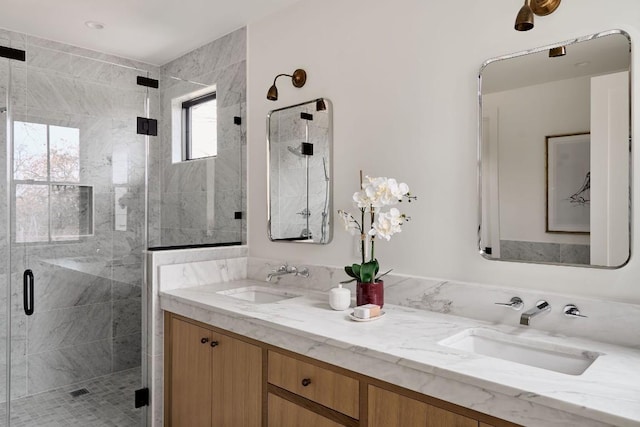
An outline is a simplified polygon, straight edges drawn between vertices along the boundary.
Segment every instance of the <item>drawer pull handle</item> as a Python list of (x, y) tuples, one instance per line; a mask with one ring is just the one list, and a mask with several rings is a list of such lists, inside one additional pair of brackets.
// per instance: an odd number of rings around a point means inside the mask
[(210, 343), (211, 347), (215, 347), (219, 345), (219, 342), (217, 341), (213, 341)]
[(209, 340), (207, 337), (203, 337), (202, 339), (201, 337), (201, 342), (202, 344), (206, 344)]
[(303, 378), (305, 379), (302, 379), (301, 383), (303, 387), (306, 387), (310, 385), (311, 383), (311, 379), (307, 378)]

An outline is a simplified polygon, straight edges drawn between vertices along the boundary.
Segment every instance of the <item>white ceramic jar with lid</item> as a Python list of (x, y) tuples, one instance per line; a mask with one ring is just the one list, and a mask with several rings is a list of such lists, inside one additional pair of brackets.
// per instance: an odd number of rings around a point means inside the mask
[(345, 310), (349, 308), (351, 303), (351, 294), (350, 290), (342, 287), (342, 284), (339, 284), (337, 288), (331, 289), (329, 293), (329, 303), (332, 309), (339, 311)]

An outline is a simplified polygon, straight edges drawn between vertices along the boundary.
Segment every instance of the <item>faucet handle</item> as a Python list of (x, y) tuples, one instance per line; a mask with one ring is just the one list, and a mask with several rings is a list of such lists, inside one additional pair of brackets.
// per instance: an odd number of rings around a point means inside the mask
[(579, 318), (586, 318), (589, 317), (585, 315), (581, 315), (579, 310), (577, 306), (573, 304), (568, 304), (564, 307), (563, 312), (566, 317)]
[(522, 309), (524, 304), (523, 303), (522, 299), (516, 296), (511, 298), (510, 302), (506, 303), (495, 303), (495, 305), (505, 306), (517, 311)]

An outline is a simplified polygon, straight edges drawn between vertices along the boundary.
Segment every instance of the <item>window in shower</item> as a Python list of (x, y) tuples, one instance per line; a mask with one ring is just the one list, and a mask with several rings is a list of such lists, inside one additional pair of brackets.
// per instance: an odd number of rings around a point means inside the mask
[(77, 241), (80, 237), (92, 234), (93, 228), (93, 187), (80, 184), (80, 148), (79, 129), (38, 123), (15, 121), (13, 129), (14, 133), (14, 147), (13, 160), (15, 216), (14, 220), (15, 242), (20, 243), (65, 241)]
[(199, 96), (190, 98), (182, 103), (183, 136), (184, 154), (184, 160), (191, 160), (216, 156), (217, 154), (217, 109), (216, 92), (211, 92)]

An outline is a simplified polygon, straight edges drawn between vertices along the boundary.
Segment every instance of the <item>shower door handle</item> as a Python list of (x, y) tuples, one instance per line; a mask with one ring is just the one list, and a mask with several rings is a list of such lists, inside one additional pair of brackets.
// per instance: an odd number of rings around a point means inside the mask
[(23, 302), (24, 310), (25, 314), (29, 316), (34, 313), (34, 276), (32, 270), (28, 269), (24, 271), (23, 278)]

